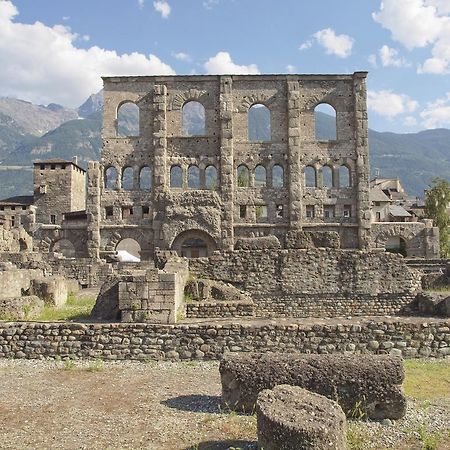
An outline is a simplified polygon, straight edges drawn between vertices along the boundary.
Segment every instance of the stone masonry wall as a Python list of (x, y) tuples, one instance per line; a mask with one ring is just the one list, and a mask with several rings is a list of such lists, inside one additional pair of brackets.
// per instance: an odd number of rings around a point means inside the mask
[(254, 299), (257, 316), (296, 317), (326, 317), (341, 316), (397, 314), (405, 311), (413, 300), (420, 285), (419, 274), (415, 271), (408, 268), (401, 256), (378, 251), (366, 252), (350, 250), (322, 249), (294, 249), (286, 250), (270, 249), (272, 250), (233, 251), (217, 252), (209, 258), (192, 259), (189, 263), (191, 272), (199, 277), (215, 279), (230, 283), (245, 291)]
[(312, 323), (305, 321), (292, 321), (281, 324), (270, 323), (215, 323), (164, 325), (138, 324), (72, 323), (0, 322), (0, 358), (27, 358), (31, 359), (56, 358), (99, 358), (111, 360), (124, 359), (144, 360), (159, 359), (175, 360), (208, 359), (217, 360), (226, 352), (256, 351), (265, 352), (344, 353), (380, 353), (403, 356), (407, 358), (422, 357), (442, 357), (450, 355), (450, 321), (442, 319), (388, 319), (376, 321), (371, 320)]

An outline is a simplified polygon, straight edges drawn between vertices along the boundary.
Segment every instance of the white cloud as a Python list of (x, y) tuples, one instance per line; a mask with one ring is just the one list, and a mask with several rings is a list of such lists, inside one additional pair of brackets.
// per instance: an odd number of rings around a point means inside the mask
[(203, 3), (203, 7), (207, 9), (211, 9), (215, 6), (219, 4), (219, 0), (204, 0)]
[(313, 43), (313, 41), (311, 40), (307, 40), (299, 46), (299, 50), (304, 51), (302, 50), (306, 50), (312, 47)]
[(234, 63), (231, 58), (230, 53), (222, 51), (210, 58), (204, 63), (204, 67), (208, 74), (260, 74), (258, 67), (254, 64), (246, 65), (239, 65)]
[(383, 67), (410, 67), (410, 65), (404, 58), (400, 57), (397, 50), (386, 45), (383, 45), (379, 51), (380, 60)]
[(296, 71), (296, 67), (294, 65), (288, 64), (286, 67), (287, 72), (290, 73), (295, 73)]
[(346, 58), (351, 55), (352, 49), (354, 43), (354, 39), (347, 35), (343, 34), (337, 35), (333, 29), (329, 28), (316, 32), (313, 36), (321, 46), (325, 48), (327, 54), (332, 54), (340, 58)]
[(192, 60), (191, 56), (189, 54), (182, 52), (176, 52), (172, 53), (172, 55), (175, 59), (186, 62), (191, 62)]
[(423, 125), (427, 128), (450, 128), (450, 91), (445, 96), (432, 102), (427, 103), (426, 108), (419, 114), (423, 121)]
[(90, 41), (90, 36), (88, 35), (83, 35), (81, 38), (82, 40), (86, 42)]
[(393, 39), (401, 43), (408, 49), (421, 48), (432, 45), (432, 56), (425, 61), (418, 69), (419, 73), (445, 74), (450, 72), (450, 17), (445, 14), (450, 14), (450, 2), (446, 0), (382, 0), (379, 12), (372, 14), (374, 20), (390, 31)]
[(168, 18), (171, 12), (171, 8), (168, 2), (164, 0), (157, 0), (153, 2), (154, 9), (158, 12), (162, 14), (160, 15), (164, 18)]
[(379, 91), (368, 91), (368, 108), (381, 116), (391, 119), (402, 114), (414, 112), (418, 106), (418, 102), (412, 99), (408, 96), (404, 94), (398, 94), (385, 90)]
[(377, 56), (375, 54), (371, 54), (370, 56), (369, 54), (368, 61), (369, 63), (372, 67), (377, 68), (378, 66), (377, 60)]
[(412, 127), (416, 127), (418, 123), (417, 119), (413, 116), (408, 116), (404, 119), (403, 123), (405, 126)]
[(154, 55), (147, 56), (141, 53), (121, 54), (95, 46), (83, 49), (75, 46), (79, 36), (63, 25), (47, 26), (40, 22), (25, 24), (13, 21), (19, 10), (9, 1), (0, 1), (0, 59), (2, 66), (0, 73), (0, 95), (16, 97), (41, 104), (54, 102), (73, 107), (78, 106), (88, 95), (101, 89), (102, 83), (100, 76), (117, 75), (135, 75), (174, 74), (173, 69)]
[(146, 0), (138, 0), (138, 4), (141, 9), (144, 7), (145, 1)]
[(70, 16), (63, 16), (62, 19), (63, 21), (67, 21), (70, 20)]

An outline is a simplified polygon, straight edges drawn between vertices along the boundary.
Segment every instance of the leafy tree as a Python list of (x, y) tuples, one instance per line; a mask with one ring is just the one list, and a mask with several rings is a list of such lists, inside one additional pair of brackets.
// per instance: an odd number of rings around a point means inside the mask
[(432, 184), (427, 192), (425, 203), (425, 213), (428, 218), (433, 219), (433, 224), (439, 228), (440, 236), (440, 249), (442, 257), (450, 257), (450, 234), (449, 230), (450, 224), (450, 218), (448, 210), (450, 203), (450, 182), (441, 178), (434, 178)]

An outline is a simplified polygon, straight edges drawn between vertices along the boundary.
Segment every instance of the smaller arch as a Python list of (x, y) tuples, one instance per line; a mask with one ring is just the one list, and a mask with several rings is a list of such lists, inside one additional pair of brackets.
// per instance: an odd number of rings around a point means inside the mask
[(387, 239), (385, 243), (385, 250), (388, 252), (394, 253), (398, 253), (404, 256), (405, 258), (407, 255), (407, 243), (405, 239), (401, 236), (397, 235), (396, 236), (392, 236)]
[(194, 258), (210, 256), (212, 252), (217, 249), (217, 245), (214, 239), (207, 233), (201, 230), (193, 229), (192, 230), (188, 230), (181, 233), (172, 241), (171, 249), (176, 251), (181, 256), (189, 258)]
[(343, 188), (346, 187), (350, 187), (351, 185), (351, 180), (350, 169), (345, 165), (341, 165), (339, 168), (339, 186)]
[(132, 167), (128, 166), (123, 169), (122, 176), (121, 185), (123, 190), (133, 190), (134, 186), (134, 171)]
[(284, 170), (283, 166), (277, 164), (273, 166), (272, 171), (272, 186), (275, 188), (279, 188), (284, 187)]
[(255, 177), (254, 182), (255, 186), (260, 187), (265, 187), (266, 185), (266, 177), (267, 179), (266, 168), (262, 165), (257, 165), (254, 173)]
[(255, 103), (249, 108), (248, 113), (248, 141), (271, 141), (271, 113), (268, 107), (260, 103)]
[(191, 189), (200, 189), (200, 171), (198, 166), (196, 165), (190, 165), (188, 169), (188, 188)]
[(329, 188), (333, 187), (333, 172), (332, 167), (328, 165), (324, 165), (322, 168), (322, 186), (325, 187)]
[(208, 165), (205, 169), (205, 185), (206, 189), (210, 189), (213, 190), (217, 188), (218, 186), (218, 173), (216, 167), (213, 165)]
[(205, 109), (202, 103), (192, 100), (188, 100), (190, 101), (185, 102), (182, 108), (182, 131), (183, 135), (188, 136), (201, 136), (205, 135)]
[(250, 185), (250, 172), (247, 166), (243, 164), (237, 167), (237, 186), (240, 187), (249, 187)]
[(109, 189), (114, 190), (112, 189), (117, 189), (117, 170), (114, 166), (110, 166), (105, 169), (104, 176), (104, 185), (105, 189)]
[(75, 258), (76, 251), (75, 248), (73, 244), (70, 240), (66, 239), (61, 239), (55, 242), (54, 242), (51, 248), (51, 251), (54, 252), (62, 254), (65, 258)]
[(140, 114), (139, 108), (134, 102), (130, 101), (125, 101), (120, 104), (117, 110), (117, 136), (122, 137), (126, 137), (139, 136), (140, 132), (139, 128)]
[(142, 190), (151, 190), (152, 186), (152, 172), (150, 167), (148, 166), (144, 166), (140, 169), (139, 176), (139, 188)]
[(304, 171), (305, 185), (307, 187), (317, 187), (317, 173), (315, 167), (314, 167), (310, 165), (306, 166)]
[(335, 108), (331, 105), (327, 103), (319, 103), (314, 109), (315, 131), (315, 140), (337, 140), (337, 116)]
[(173, 165), (170, 169), (170, 187), (175, 188), (182, 188), (183, 184), (183, 173), (182, 168), (178, 165)]
[(141, 247), (139, 243), (135, 240), (131, 238), (124, 238), (117, 243), (115, 250), (119, 259), (123, 262), (141, 262)]

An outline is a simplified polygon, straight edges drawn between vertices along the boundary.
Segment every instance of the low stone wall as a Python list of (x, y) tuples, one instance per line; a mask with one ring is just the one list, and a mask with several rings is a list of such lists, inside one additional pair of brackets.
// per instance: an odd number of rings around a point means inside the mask
[(328, 321), (286, 321), (278, 324), (267, 321), (245, 320), (229, 322), (188, 323), (173, 325), (163, 325), (124, 323), (56, 323), (0, 322), (0, 357), (31, 358), (60, 357), (145, 360), (150, 359), (220, 359), (225, 352), (257, 351), (263, 352), (342, 353), (360, 354), (367, 353), (402, 355), (407, 358), (416, 357), (442, 357), (450, 355), (450, 321), (443, 319), (404, 319), (368, 321), (370, 320), (332, 322)]
[(239, 317), (250, 317), (254, 316), (254, 304), (250, 301), (245, 302), (243, 301), (201, 301), (203, 302), (194, 301), (194, 302), (186, 304), (186, 318), (216, 318)]

